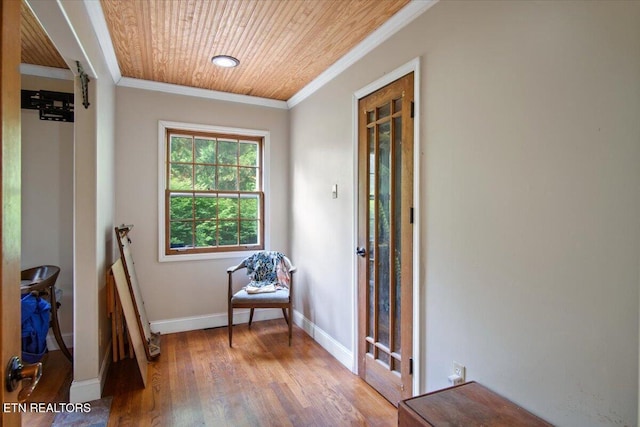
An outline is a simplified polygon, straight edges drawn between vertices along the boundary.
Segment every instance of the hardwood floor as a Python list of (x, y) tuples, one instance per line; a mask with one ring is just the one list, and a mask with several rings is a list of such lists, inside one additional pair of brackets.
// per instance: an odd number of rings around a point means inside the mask
[[(60, 350), (47, 352), (42, 360), (43, 366), (43, 375), (37, 387), (27, 401), (27, 403), (35, 402), (40, 403), (60, 403), (69, 401), (69, 391), (72, 380), (72, 364), (64, 355)], [(22, 414), (22, 426), (35, 427), (50, 427), (54, 419), (56, 414), (52, 412), (26, 412)]]
[[(135, 359), (128, 359), (111, 365), (102, 396), (113, 396), (109, 426), (167, 426), (176, 427), (207, 426), (395, 426), (397, 422), (397, 409), (369, 386), (343, 366), (300, 329), (294, 326), (294, 335), (291, 348), (287, 344), (287, 327), (282, 319), (254, 323), (250, 331), (246, 324), (234, 326), (234, 349), (228, 348), (227, 327), (166, 335), (162, 336), (162, 352), (158, 360), (149, 365), (147, 389), (143, 387)], [(43, 359), (43, 378), (28, 402), (68, 402), (69, 390), (72, 380), (72, 365), (60, 351), (51, 351)], [(22, 425), (30, 427), (50, 427), (55, 413), (29, 413), (22, 414)]]
[(228, 348), (227, 327), (166, 335), (161, 338), (161, 356), (149, 366), (147, 388), (143, 388), (135, 360), (129, 359), (111, 365), (103, 396), (113, 396), (109, 426), (330, 426), (395, 426), (397, 422), (397, 409), (369, 386), (343, 366), (300, 329), (295, 327), (292, 347), (287, 346), (287, 326), (282, 319), (254, 323), (250, 331), (246, 324), (234, 326), (234, 348)]

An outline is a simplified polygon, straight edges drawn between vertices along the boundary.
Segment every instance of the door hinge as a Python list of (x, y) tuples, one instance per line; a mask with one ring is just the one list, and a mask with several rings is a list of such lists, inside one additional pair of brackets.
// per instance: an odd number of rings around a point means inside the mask
[(415, 109), (414, 106), (414, 101), (411, 101), (411, 105), (410, 116), (412, 118), (414, 118)]
[(410, 358), (409, 361), (409, 374), (412, 375), (413, 373), (413, 358)]
[(410, 224), (413, 224), (414, 222), (414, 209), (412, 206), (410, 209)]

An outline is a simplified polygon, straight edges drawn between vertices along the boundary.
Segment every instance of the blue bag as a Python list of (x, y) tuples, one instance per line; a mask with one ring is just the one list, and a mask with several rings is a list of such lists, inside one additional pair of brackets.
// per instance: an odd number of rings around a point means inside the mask
[(44, 299), (32, 293), (26, 293), (21, 299), (22, 350), (22, 360), (29, 363), (39, 362), (47, 350), (46, 339), (50, 323), (50, 314), (51, 304)]

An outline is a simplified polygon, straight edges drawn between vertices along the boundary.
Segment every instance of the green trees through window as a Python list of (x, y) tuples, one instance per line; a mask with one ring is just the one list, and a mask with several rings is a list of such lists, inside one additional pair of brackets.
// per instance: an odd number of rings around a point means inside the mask
[(167, 129), (167, 173), (166, 204), (167, 214), (166, 253), (209, 252), (262, 248), (263, 234), (262, 214), (263, 206), (263, 194), (261, 186), (261, 160), (262, 138), (258, 137), (196, 133)]

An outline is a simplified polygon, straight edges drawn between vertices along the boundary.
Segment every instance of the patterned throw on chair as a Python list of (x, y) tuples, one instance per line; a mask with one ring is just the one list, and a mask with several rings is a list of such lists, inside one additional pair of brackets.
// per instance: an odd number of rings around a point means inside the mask
[(284, 254), (274, 251), (263, 251), (255, 254), (249, 257), (244, 261), (247, 269), (247, 275), (251, 277), (251, 281), (244, 289), (249, 294), (255, 293), (274, 292), (278, 289), (288, 288), (290, 279), (284, 260)]

